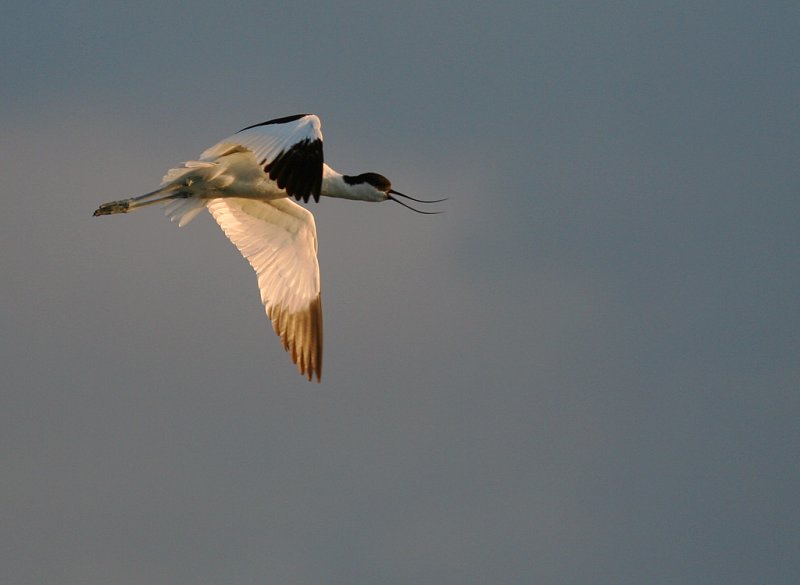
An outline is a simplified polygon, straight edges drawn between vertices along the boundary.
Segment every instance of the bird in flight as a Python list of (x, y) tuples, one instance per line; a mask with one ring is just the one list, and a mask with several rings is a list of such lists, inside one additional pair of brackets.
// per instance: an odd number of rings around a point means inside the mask
[(165, 204), (165, 213), (180, 226), (186, 225), (206, 207), (222, 230), (255, 270), (263, 304), (275, 331), (300, 372), (309, 379), (321, 379), (323, 336), (320, 276), (317, 254), (316, 227), (312, 213), (292, 200), (318, 202), (321, 196), (376, 202), (390, 200), (419, 213), (431, 214), (439, 212), (415, 209), (398, 198), (424, 203), (437, 203), (445, 199), (428, 201), (414, 198), (395, 191), (387, 178), (374, 172), (351, 175), (340, 174), (324, 163), (320, 119), (314, 114), (298, 114), (248, 126), (204, 151), (197, 160), (187, 161), (168, 171), (158, 189), (140, 196), (102, 204), (93, 216), (127, 213), (157, 203)]

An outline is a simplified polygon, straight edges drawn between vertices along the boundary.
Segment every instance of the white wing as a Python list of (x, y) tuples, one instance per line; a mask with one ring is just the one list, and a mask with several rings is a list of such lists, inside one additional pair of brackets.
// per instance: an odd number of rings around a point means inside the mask
[(319, 267), (316, 254), (317, 246), (315, 222), (310, 212), (288, 199), (266, 201), (235, 198), (218, 198), (207, 202), (209, 210), (224, 232), (256, 271), (262, 300), (276, 332), (301, 373), (311, 380), (313, 375), (320, 381), (322, 361), (322, 317)]
[(322, 142), (321, 123), (318, 117), (312, 114), (300, 114), (272, 120), (248, 127), (225, 139), (203, 152), (201, 156), (201, 161), (211, 161), (230, 151), (232, 147), (243, 147), (253, 152), (258, 163), (264, 170), (266, 174), (291, 196), (308, 203), (310, 196), (319, 201), (324, 158)]

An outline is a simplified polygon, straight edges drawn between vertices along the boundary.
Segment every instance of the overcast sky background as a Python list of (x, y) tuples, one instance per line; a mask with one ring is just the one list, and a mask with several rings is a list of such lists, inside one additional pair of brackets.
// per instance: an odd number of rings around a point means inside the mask
[[(797, 583), (800, 578), (800, 311), (800, 163), (800, 9), (796, 2), (460, 2), (456, 3), (40, 2), (8, 5), (0, 22), (1, 238), (0, 582), (11, 584), (488, 584)], [(327, 163), (344, 172), (380, 171), (401, 191), (422, 198), (449, 197), (444, 215), (425, 217), (395, 206), (328, 200), (312, 206), (317, 219), (325, 312), (325, 366), (321, 386), (298, 375), (266, 320), (252, 270), (206, 214), (180, 230), (154, 208), (126, 216), (91, 218), (98, 203), (144, 193), (156, 187), (165, 170), (246, 125), (301, 111), (322, 117)]]

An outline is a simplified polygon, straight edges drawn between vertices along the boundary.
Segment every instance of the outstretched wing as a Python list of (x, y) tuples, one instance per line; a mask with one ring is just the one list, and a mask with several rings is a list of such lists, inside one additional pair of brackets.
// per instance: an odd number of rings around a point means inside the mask
[(235, 198), (216, 198), (207, 203), (209, 210), (226, 235), (250, 263), (256, 272), (262, 301), (275, 330), (299, 371), (311, 380), (314, 375), (320, 381), (322, 361), (322, 316), (316, 230), (313, 215), (307, 210), (288, 199), (266, 201)]
[(245, 128), (208, 149), (201, 156), (201, 160), (212, 160), (234, 147), (239, 146), (247, 148), (253, 152), (258, 163), (272, 180), (291, 197), (306, 202), (312, 197), (319, 202), (324, 158), (320, 118), (312, 114), (299, 114), (292, 116), (271, 120)]

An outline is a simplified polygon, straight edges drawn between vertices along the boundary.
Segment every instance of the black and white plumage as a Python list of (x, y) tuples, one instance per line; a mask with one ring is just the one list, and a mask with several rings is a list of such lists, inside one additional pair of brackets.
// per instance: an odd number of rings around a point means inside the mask
[(208, 209), (225, 234), (251, 264), (257, 275), (261, 298), (274, 329), (300, 372), (309, 378), (321, 378), (323, 337), (320, 276), (317, 254), (317, 238), (313, 214), (290, 199), (306, 202), (324, 196), (366, 201), (392, 200), (407, 206), (396, 198), (401, 197), (424, 203), (439, 202), (418, 200), (394, 191), (388, 179), (376, 173), (366, 173), (354, 176), (342, 175), (325, 164), (320, 119), (314, 114), (301, 114), (272, 120), (247, 127), (204, 151), (197, 160), (186, 162), (168, 171), (159, 189), (138, 197), (103, 204), (94, 212), (95, 216), (129, 212), (156, 203), (166, 204), (166, 214), (181, 226), (186, 225), (204, 209)]

